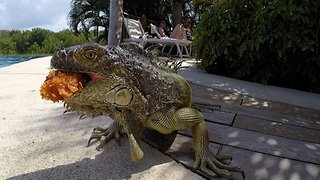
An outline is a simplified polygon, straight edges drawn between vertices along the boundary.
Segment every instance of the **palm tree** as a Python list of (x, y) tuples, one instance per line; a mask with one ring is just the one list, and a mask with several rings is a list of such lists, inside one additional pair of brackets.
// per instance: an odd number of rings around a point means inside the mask
[[(98, 42), (107, 36), (108, 25), (109, 17), (109, 0), (71, 0), (71, 9), (68, 16), (68, 22), (71, 29), (77, 34), (84, 33), (86, 39), (89, 41), (93, 31), (94, 41)], [(103, 33), (99, 34), (99, 29), (103, 29)]]

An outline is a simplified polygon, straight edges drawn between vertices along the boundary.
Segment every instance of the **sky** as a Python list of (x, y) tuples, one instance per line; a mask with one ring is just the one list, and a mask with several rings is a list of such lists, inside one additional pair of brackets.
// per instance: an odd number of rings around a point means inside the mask
[(55, 32), (60, 31), (64, 29), (68, 29), (67, 20), (67, 16), (70, 10), (70, 4), (71, 0), (0, 0), (0, 30), (29, 30), (33, 28), (38, 27), (51, 30)]

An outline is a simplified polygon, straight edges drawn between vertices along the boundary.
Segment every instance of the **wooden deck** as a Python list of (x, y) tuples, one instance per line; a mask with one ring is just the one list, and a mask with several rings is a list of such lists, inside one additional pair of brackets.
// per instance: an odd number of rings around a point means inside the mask
[[(243, 168), (246, 174), (246, 179), (252, 180), (261, 179), (294, 179), (299, 180), (316, 179), (320, 179), (320, 111), (279, 102), (256, 98), (223, 90), (214, 89), (207, 87), (191, 83), (193, 90), (193, 99), (194, 103), (202, 103), (222, 106), (212, 111), (205, 109), (202, 110), (205, 116), (209, 133), (210, 143), (211, 150), (216, 153), (227, 154), (233, 156), (232, 164)], [(163, 152), (186, 167), (191, 169), (194, 161), (193, 147), (191, 135), (191, 131), (178, 132), (176, 140), (169, 150)], [(232, 173), (231, 179), (242, 179), (240, 175), (236, 173)], [(211, 178), (197, 171), (195, 172), (206, 178)]]

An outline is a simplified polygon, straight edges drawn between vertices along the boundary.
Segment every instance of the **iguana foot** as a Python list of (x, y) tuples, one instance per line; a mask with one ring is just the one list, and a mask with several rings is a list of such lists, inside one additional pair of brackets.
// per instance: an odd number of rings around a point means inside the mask
[[(209, 175), (210, 176), (214, 176), (216, 175), (226, 177), (230, 176), (230, 172), (228, 171), (232, 171), (241, 173), (243, 179), (245, 179), (245, 174), (243, 170), (241, 168), (234, 166), (229, 165), (231, 161), (231, 157), (226, 155), (220, 156), (216, 156), (209, 150), (204, 149), (201, 153), (196, 154), (196, 159), (195, 163), (193, 167), (194, 169), (198, 169), (203, 172)], [(228, 163), (224, 163), (225, 160), (228, 160)]]
[(118, 123), (114, 122), (109, 126), (111, 127), (106, 128), (98, 127), (94, 128), (91, 136), (88, 141), (88, 147), (90, 144), (91, 140), (96, 139), (101, 140), (102, 145), (103, 144), (106, 143), (113, 138), (115, 138), (120, 144), (120, 137), (123, 133), (121, 127), (116, 124)]

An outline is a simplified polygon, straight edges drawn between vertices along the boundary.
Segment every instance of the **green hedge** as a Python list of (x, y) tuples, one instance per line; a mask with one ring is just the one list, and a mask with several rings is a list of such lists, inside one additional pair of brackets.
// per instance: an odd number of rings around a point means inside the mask
[(206, 13), (201, 16), (201, 19), (195, 31), (196, 34), (193, 45), (193, 49), (198, 59), (202, 60), (201, 66), (210, 72), (265, 84), (270, 84), (316, 92), (320, 92), (320, 58), (319, 54), (320, 34), (320, 1), (310, 0), (257, 0), (253, 1), (245, 0), (217, 0)]

